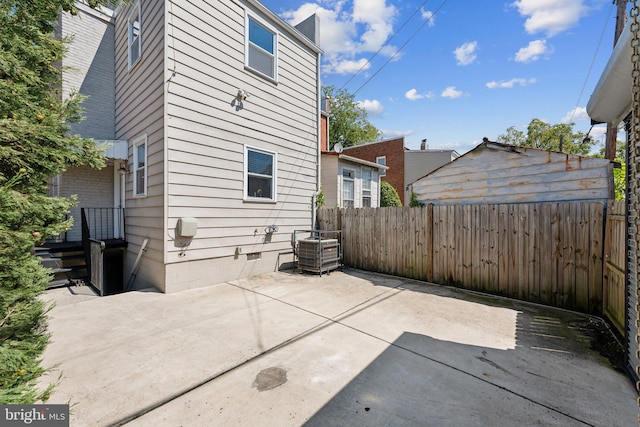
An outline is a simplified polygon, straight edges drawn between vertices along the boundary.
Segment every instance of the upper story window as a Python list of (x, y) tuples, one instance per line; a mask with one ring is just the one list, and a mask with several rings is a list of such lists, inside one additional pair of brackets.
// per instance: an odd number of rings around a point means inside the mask
[(274, 81), (277, 81), (277, 33), (258, 21), (254, 18), (246, 14), (245, 25), (245, 66), (250, 69)]
[(134, 169), (133, 190), (135, 196), (141, 196), (146, 195), (147, 191), (147, 136), (143, 135), (133, 141), (133, 165)]
[(137, 4), (133, 9), (128, 21), (128, 47), (129, 67), (132, 67), (139, 59), (141, 55), (141, 34), (140, 11), (140, 4)]
[(244, 200), (272, 202), (276, 202), (277, 174), (277, 153), (247, 146), (245, 146), (244, 160), (245, 168)]
[(355, 174), (353, 170), (343, 169), (342, 174), (342, 208), (354, 208), (354, 199), (355, 191), (354, 178)]
[[(386, 167), (386, 156), (378, 156), (380, 157), (376, 157), (376, 163), (381, 165), (385, 165)], [(380, 176), (386, 176), (386, 169), (380, 171)]]
[(371, 207), (371, 189), (372, 171), (367, 169), (362, 169), (362, 207)]

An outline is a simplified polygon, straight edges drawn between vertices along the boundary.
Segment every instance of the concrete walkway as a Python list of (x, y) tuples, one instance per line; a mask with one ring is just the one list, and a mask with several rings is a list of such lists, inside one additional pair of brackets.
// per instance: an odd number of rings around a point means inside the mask
[(49, 290), (44, 297), (57, 303), (48, 322), (53, 339), (44, 356), (44, 366), (59, 366), (48, 378), (62, 377), (49, 403), (71, 403), (71, 426), (128, 425), (132, 426), (327, 425), (442, 425), (461, 426), (570, 425), (625, 426), (637, 425), (636, 395), (632, 383), (592, 347), (608, 348), (606, 327), (598, 319), (558, 310), (408, 280), (354, 270), (319, 276), (282, 272), (175, 294), (135, 292), (100, 298), (80, 287)]

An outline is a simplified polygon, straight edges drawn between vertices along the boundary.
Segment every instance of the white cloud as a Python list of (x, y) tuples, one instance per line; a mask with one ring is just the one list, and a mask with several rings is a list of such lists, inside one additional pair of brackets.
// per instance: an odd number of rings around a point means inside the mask
[[(294, 26), (314, 13), (320, 18), (321, 26), (320, 46), (324, 52), (323, 73), (349, 74), (359, 71), (366, 59), (356, 59), (358, 55), (377, 52), (394, 32), (393, 25), (398, 13), (396, 7), (390, 4), (388, 0), (358, 0), (348, 1), (341, 0), (321, 2), (326, 8), (314, 3), (305, 3), (295, 10), (286, 11), (280, 15)], [(389, 44), (380, 50), (380, 54), (398, 60), (401, 56), (396, 54), (397, 48)], [(368, 63), (364, 69), (370, 68)]]
[(428, 26), (432, 28), (435, 24), (435, 16), (433, 12), (431, 11), (426, 10), (422, 9), (421, 14), (422, 18), (428, 21)]
[(430, 92), (421, 94), (414, 88), (411, 89), (405, 93), (405, 98), (409, 100), (414, 101), (427, 98), (430, 99), (434, 97), (434, 94)]
[(477, 57), (476, 51), (477, 47), (477, 41), (465, 43), (454, 50), (454, 54), (458, 65), (468, 65), (474, 62)]
[(585, 107), (576, 107), (568, 112), (562, 119), (560, 123), (569, 123), (574, 122), (578, 120), (590, 120)]
[(366, 59), (362, 58), (362, 59), (356, 61), (350, 60), (343, 60), (331, 59), (328, 63), (323, 65), (322, 72), (326, 73), (345, 74), (352, 74), (357, 72), (361, 70), (364, 71), (369, 69), (371, 65)]
[(535, 61), (539, 59), (541, 55), (549, 54), (553, 52), (553, 49), (549, 48), (546, 43), (546, 40), (534, 40), (529, 43), (527, 47), (522, 47), (516, 54), (514, 59), (518, 62), (527, 63)]
[(368, 115), (375, 116), (379, 116), (383, 114), (384, 108), (382, 104), (377, 100), (370, 100), (366, 100), (357, 102), (358, 106), (362, 108), (366, 111)]
[(522, 16), (526, 16), (525, 27), (526, 31), (530, 34), (535, 34), (541, 32), (546, 33), (549, 38), (574, 26), (585, 13), (589, 7), (583, 4), (583, 0), (517, 0), (513, 4)]
[(416, 133), (416, 131), (414, 130), (382, 130), (382, 135), (383, 139), (387, 139), (404, 137), (412, 135)]
[(505, 88), (509, 89), (514, 87), (515, 85), (526, 86), (530, 84), (537, 83), (535, 78), (526, 79), (522, 78), (514, 78), (507, 81), (492, 81), (485, 84), (490, 89), (501, 88)]
[(442, 97), (454, 99), (463, 96), (463, 92), (459, 91), (454, 87), (456, 86), (448, 86), (441, 94)]

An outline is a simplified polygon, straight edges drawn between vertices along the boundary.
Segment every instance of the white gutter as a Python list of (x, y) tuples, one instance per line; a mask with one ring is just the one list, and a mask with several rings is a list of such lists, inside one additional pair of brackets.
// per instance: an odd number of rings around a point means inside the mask
[(632, 98), (632, 56), (630, 24), (632, 20), (628, 20), (603, 72), (593, 92), (587, 105), (587, 112), (592, 121), (598, 123), (621, 123), (630, 110)]

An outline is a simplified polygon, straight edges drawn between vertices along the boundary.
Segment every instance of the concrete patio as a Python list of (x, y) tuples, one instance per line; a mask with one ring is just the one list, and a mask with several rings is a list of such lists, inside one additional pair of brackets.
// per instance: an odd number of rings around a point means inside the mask
[(637, 426), (636, 394), (629, 379), (611, 366), (611, 361), (597, 350), (611, 350), (608, 328), (598, 319), (560, 310), (357, 270), (348, 270), (318, 277), (285, 271), (178, 293), (135, 292), (99, 298), (82, 286), (47, 291), (45, 298), (56, 303), (48, 321), (53, 340), (45, 354), (43, 366), (58, 366), (46, 380), (61, 379), (48, 403), (71, 403), (71, 426), (129, 425), (134, 426), (291, 425), (477, 425), (481, 426), (550, 425)]

